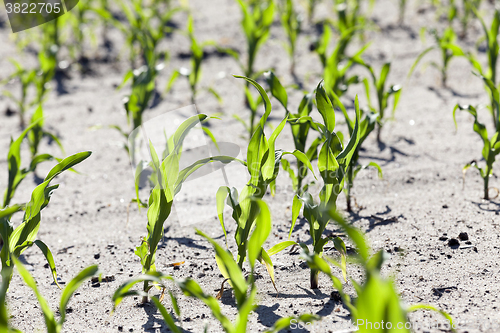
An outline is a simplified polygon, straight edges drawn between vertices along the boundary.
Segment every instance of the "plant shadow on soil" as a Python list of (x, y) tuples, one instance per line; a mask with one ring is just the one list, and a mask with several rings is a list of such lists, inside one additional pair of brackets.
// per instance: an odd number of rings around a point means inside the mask
[[(143, 308), (148, 317), (147, 322), (142, 325), (144, 332), (158, 332), (159, 327), (161, 332), (170, 332), (162, 317), (158, 318), (154, 315), (158, 315), (159, 313), (158, 309), (150, 303), (145, 304), (140, 304), (137, 306)], [(180, 327), (179, 328), (182, 332), (188, 333), (193, 332)], [(175, 314), (170, 311), (171, 318), (176, 318)], [(178, 324), (177, 320), (173, 320)]]
[[(485, 202), (469, 201), (480, 209), (484, 211), (491, 212), (495, 212), (496, 215), (500, 214), (500, 203), (492, 201), (494, 200), (493, 199), (487, 200)], [(489, 205), (494, 205), (495, 207), (496, 208), (492, 209), (488, 207), (483, 207), (486, 206), (491, 206)]]
[(359, 214), (361, 210), (357, 211), (358, 212), (353, 211), (349, 213), (351, 217), (353, 222), (364, 219), (369, 221), (369, 225), (365, 232), (368, 233), (377, 227), (382, 226), (389, 225), (394, 223), (398, 223), (400, 218), (405, 218), (401, 213), (399, 216), (386, 217), (388, 218), (379, 217), (388, 214), (393, 210), (388, 206), (386, 204), (386, 209), (385, 211), (374, 214), (367, 216), (363, 216)]

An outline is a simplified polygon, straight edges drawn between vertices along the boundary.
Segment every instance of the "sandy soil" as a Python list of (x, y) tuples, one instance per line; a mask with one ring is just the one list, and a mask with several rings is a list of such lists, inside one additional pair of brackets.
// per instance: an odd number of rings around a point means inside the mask
[[(457, 102), (474, 104), (487, 103), (488, 97), (466, 61), (457, 59), (450, 63), (448, 89), (441, 86), (439, 72), (429, 66), (424, 73), (421, 66), (409, 81), (406, 76), (416, 56), (431, 43), (423, 44), (418, 36), (421, 27), (437, 24), (433, 10), (419, 1), (410, 1), (404, 27), (397, 26), (397, 1), (379, 0), (371, 15), (378, 29), (366, 32), (366, 40), (373, 43), (366, 52), (366, 59), (379, 69), (384, 62), (393, 61), (389, 82), (404, 85), (395, 121), (384, 128), (382, 135), (385, 146), (379, 147), (371, 137), (361, 155), (363, 162), (377, 161), (384, 169), (384, 180), (378, 180), (374, 170), (361, 172), (355, 185), (356, 209), (349, 217), (355, 225), (365, 231), (374, 249), (386, 249), (392, 256), (383, 269), (387, 275), (393, 275), (404, 302), (432, 304), (450, 313), (459, 324), (459, 332), (500, 332), (500, 313), (498, 308), (500, 236), (498, 218), (500, 204), (498, 200), (482, 201), (482, 180), (475, 169), (469, 172), (462, 188), (462, 167), (469, 161), (481, 158), (482, 141), (472, 130), (472, 118), (464, 113), (457, 117), (458, 131), (453, 127), (452, 110)], [(146, 234), (146, 211), (131, 207), (127, 226), (127, 205), (134, 196), (132, 171), (119, 134), (106, 126), (112, 124), (127, 125), (121, 99), (127, 92), (115, 90), (127, 68), (126, 55), (111, 64), (92, 61), (93, 74), (82, 77), (78, 72), (70, 72), (71, 78), (63, 81), (65, 94), (54, 89), (45, 105), (48, 126), (60, 135), (68, 154), (84, 150), (94, 151), (92, 157), (77, 168), (82, 175), (67, 173), (57, 179), (61, 185), (44, 211), (39, 236), (54, 252), (60, 280), (68, 282), (81, 268), (98, 263), (104, 276), (114, 276), (114, 281), (83, 285), (72, 300), (64, 332), (167, 332), (167, 328), (153, 305), (140, 306), (138, 299), (128, 299), (112, 314), (111, 295), (120, 284), (141, 272), (140, 262), (132, 252)], [(325, 276), (320, 279), (320, 290), (309, 290), (309, 270), (297, 255), (282, 252), (274, 258), (279, 295), (275, 292), (263, 267), (258, 267), (264, 278), (258, 280), (258, 308), (249, 320), (249, 331), (263, 331), (281, 317), (303, 313), (317, 313), (324, 319), (312, 327), (313, 332), (351, 331), (345, 326), (349, 319), (347, 309), (329, 297), (333, 289)], [(165, 223), (166, 232), (157, 254), (157, 270), (179, 277), (192, 276), (208, 292), (215, 295), (222, 280), (214, 260), (214, 253), (208, 242), (195, 235), (193, 226), (186, 226), (172, 218)], [(243, 101), (242, 82), (228, 75), (242, 73), (232, 58), (213, 56), (207, 57), (204, 67), (202, 86), (214, 85), (225, 100), (221, 107), (210, 95), (200, 95), (197, 101), (198, 111), (209, 113), (224, 112), (221, 120), (212, 122), (212, 130), (217, 138), (244, 146), (243, 128), (231, 115), (247, 116)], [(240, 13), (237, 3), (231, 0), (192, 1), (196, 32), (201, 40), (211, 39), (244, 52), (245, 42), (239, 25)], [(26, 332), (44, 331), (43, 317), (33, 293), (15, 276), (9, 291), (8, 302), (13, 325)], [(282, 45), (284, 33), (276, 23), (257, 61), (257, 69), (274, 68), (284, 84), (294, 83), (288, 71), (289, 63)], [(305, 33), (299, 38), (297, 72), (306, 90), (312, 90), (319, 83), (321, 66), (315, 54), (309, 52), (309, 45), (316, 37), (314, 28), (305, 25)], [(188, 332), (201, 332), (207, 323), (211, 332), (222, 331), (204, 304), (181, 295), (174, 287), (181, 309), (182, 328)], [(273, 232), (267, 242), (272, 245), (287, 237), (291, 216), (291, 191), (280, 190), (275, 197), (265, 196), (273, 215)], [(22, 256), (49, 302), (55, 309), (61, 293), (53, 283), (42, 254), (31, 248)], [(5, 186), (7, 178), (6, 156), (10, 138), (20, 133), (17, 116), (7, 117), (3, 112), (11, 103), (3, 97), (0, 102), (0, 186)], [(186, 80), (179, 80), (171, 93), (145, 114), (146, 120), (190, 104), (190, 94)], [(163, 87), (173, 69), (190, 64), (181, 54), (189, 51), (188, 41), (180, 34), (175, 34), (164, 43), (172, 57), (161, 75), (159, 87)], [(5, 76), (13, 70), (7, 58), (17, 56), (6, 22), (0, 30), (0, 76)], [(218, 221), (213, 218), (197, 227), (223, 243), (223, 234)], [(420, 312), (410, 316), (415, 323), (435, 325), (444, 321), (435, 314)], [(36, 183), (29, 177), (16, 193), (15, 202), (27, 201)], [(232, 318), (237, 313), (231, 292), (226, 292), (220, 303), (224, 312)], [(471, 245), (462, 242), (458, 248), (451, 248), (439, 237), (457, 238), (460, 232), (467, 232)], [(299, 219), (293, 235), (294, 240), (309, 241), (307, 222)], [(481, 33), (476, 23), (461, 43), (471, 50)], [(367, 103), (361, 85), (345, 96), (345, 103), (350, 106), (357, 92), (362, 105)], [(276, 146), (292, 149), (289, 129), (285, 129)], [(283, 108), (273, 99), (274, 124), (284, 115)], [(111, 56), (116, 57), (121, 52), (120, 37), (113, 35), (114, 45)], [(44, 141), (40, 150), (59, 155), (58, 148)], [(282, 190), (291, 183), (283, 172), (277, 180)], [(318, 14), (331, 12), (329, 2), (318, 5)], [(302, 96), (293, 91), (290, 103), (294, 109)], [(360, 273), (356, 267), (348, 267), (349, 274), (359, 281)], [(186, 15), (180, 13), (174, 21), (184, 27)], [(233, 238), (234, 225), (228, 215), (229, 240)], [(167, 264), (179, 261), (186, 261), (177, 271)], [(439, 52), (428, 54), (428, 60), (440, 61)], [(41, 177), (51, 166), (43, 164), (37, 172)], [(95, 58), (103, 56), (103, 48), (89, 53)], [(26, 54), (21, 60), (33, 63), (33, 54)], [(345, 211), (345, 198), (339, 197), (339, 209)], [(495, 175), (490, 182), (491, 186), (500, 187)], [(437, 327), (418, 331), (443, 332)], [(192, 197), (192, 210), (196, 213), (196, 197)], [(331, 224), (329, 232), (339, 231)], [(488, 117), (483, 109), (480, 118)], [(17, 84), (7, 86), (15, 91)], [(361, 67), (356, 72), (367, 74)], [(7, 21), (2, 11), (1, 21)]]

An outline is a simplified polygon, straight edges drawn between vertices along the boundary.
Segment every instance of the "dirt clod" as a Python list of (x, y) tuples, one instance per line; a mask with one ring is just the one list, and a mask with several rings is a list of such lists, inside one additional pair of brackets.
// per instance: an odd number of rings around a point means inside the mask
[(453, 247), (458, 247), (460, 244), (458, 240), (454, 238), (450, 238), (452, 239), (449, 239), (448, 244), (448, 246)]
[(463, 241), (465, 241), (469, 240), (468, 234), (465, 232), (461, 232), (459, 235), (459, 239)]

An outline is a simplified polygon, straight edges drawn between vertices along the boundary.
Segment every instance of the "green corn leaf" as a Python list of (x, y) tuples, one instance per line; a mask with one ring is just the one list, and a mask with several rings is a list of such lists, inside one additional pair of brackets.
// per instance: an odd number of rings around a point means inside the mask
[(194, 297), (204, 302), (210, 309), (215, 318), (220, 322), (225, 332), (234, 332), (234, 328), (232, 324), (228, 318), (222, 314), (218, 301), (213, 297), (205, 294), (202, 289), (197, 282), (189, 278), (180, 280), (176, 280), (175, 282), (183, 292), (187, 296)]
[(152, 296), (152, 300), (157, 308), (158, 308), (165, 322), (171, 331), (175, 333), (181, 333), (181, 330), (175, 324), (174, 320), (172, 317), (158, 299)]
[(58, 282), (57, 281), (57, 274), (55, 266), (55, 263), (52, 254), (50, 250), (47, 246), (46, 244), (39, 240), (37, 240), (33, 242), (41, 250), (45, 257), (51, 270), (54, 282), (58, 287), (58, 288), (62, 290), (62, 289)]
[(248, 287), (241, 271), (237, 264), (234, 260), (233, 257), (216, 242), (211, 238), (198, 229), (197, 234), (205, 238), (211, 243), (215, 250), (217, 255), (220, 259), (224, 267), (230, 278), (233, 289), (238, 306), (241, 307), (246, 297), (246, 293)]
[(226, 229), (224, 223), (223, 210), (224, 212), (224, 203), (230, 192), (229, 188), (225, 186), (221, 186), (218, 190), (216, 196), (217, 212), (218, 216), (222, 229), (224, 233), (225, 239), (226, 248), (228, 248), (227, 238), (227, 234)]
[(255, 310), (256, 306), (254, 302), (257, 292), (257, 287), (253, 286), (248, 297), (247, 297), (245, 301), (238, 310), (238, 316), (237, 320), (235, 324), (236, 329), (235, 332), (238, 333), (246, 333), (247, 331), (248, 317), (251, 312)]
[(302, 201), (296, 194), (293, 199), (292, 210), (292, 223), (291, 225), (289, 234), (288, 239), (290, 239), (297, 219), (299, 215), (300, 211), (300, 210), (302, 207)]
[(64, 171), (67, 170), (80, 163), (89, 157), (92, 153), (93, 152), (88, 151), (84, 152), (83, 152), (72, 155), (68, 157), (67, 157), (60, 162), (53, 168), (51, 169), (49, 173), (45, 178), (44, 182), (50, 181), (58, 175)]
[(254, 201), (258, 206), (260, 211), (256, 219), (256, 226), (248, 242), (248, 256), (251, 268), (253, 268), (255, 264), (255, 260), (261, 255), (262, 247), (264, 243), (268, 237), (271, 231), (272, 222), (271, 221), (271, 215), (268, 207), (266, 203), (258, 198)]
[(323, 81), (318, 84), (316, 91), (316, 101), (317, 107), (324, 121), (324, 123), (328, 132), (332, 133), (335, 127), (335, 113), (331, 102), (327, 95), (325, 90)]
[(346, 260), (347, 252), (345, 244), (341, 238), (337, 237), (336, 236), (333, 240), (334, 246), (336, 250), (340, 253), (341, 257), (341, 264), (342, 274), (345, 282), (347, 282), (347, 271)]
[[(373, 328), (368, 325), (359, 325), (360, 323), (379, 322), (391, 323), (393, 327), (397, 327), (397, 323), (406, 323), (408, 320), (406, 313), (402, 307), (398, 296), (392, 284), (392, 281), (384, 281), (376, 274), (372, 274), (367, 276), (367, 280), (358, 293), (358, 297), (356, 303), (356, 313), (355, 318), (358, 325), (359, 332), (373, 332)], [(411, 332), (407, 329), (402, 328), (397, 331), (401, 332)]]
[(431, 305), (421, 304), (416, 304), (409, 306), (407, 309), (408, 312), (412, 312), (420, 310), (427, 310), (435, 312), (440, 314), (448, 321), (449, 325), (450, 328), (452, 332), (456, 332), (457, 331), (453, 328), (456, 327), (452, 318), (448, 313), (435, 307)]
[(275, 142), (277, 138), (283, 129), (287, 121), (288, 117), (286, 116), (277, 127), (273, 132), (268, 142), (267, 160), (264, 163), (262, 170), (262, 177), (264, 181), (268, 181), (276, 177), (275, 174), (276, 165), (275, 152)]
[(267, 251), (266, 251), (268, 256), (272, 256), (282, 251), (290, 246), (296, 245), (297, 243), (293, 241), (284, 241), (277, 244), (272, 247)]
[(59, 309), (60, 317), (59, 323), (61, 327), (64, 322), (67, 308), (67, 305), (71, 297), (84, 281), (89, 279), (97, 274), (98, 270), (97, 265), (93, 265), (88, 267), (84, 269), (73, 278), (67, 285), (62, 292)]
[(162, 284), (163, 279), (167, 279), (174, 280), (170, 277), (162, 274), (158, 272), (148, 272), (148, 274), (143, 274), (136, 277), (127, 281), (121, 285), (118, 289), (116, 289), (112, 297), (113, 309), (115, 309), (122, 301), (125, 297), (129, 296), (130, 290), (133, 287), (138, 283), (146, 281), (153, 282), (160, 284)]
[(359, 142), (360, 135), (359, 134), (359, 126), (360, 112), (358, 98), (356, 95), (355, 102), (356, 120), (353, 132), (350, 139), (348, 143), (342, 152), (337, 156), (337, 160), (343, 161), (348, 166)]
[(279, 80), (272, 71), (270, 71), (263, 74), (270, 88), (271, 92), (272, 95), (282, 104), (284, 108), (288, 111), (288, 96), (285, 89)]
[(435, 49), (436, 49), (436, 46), (432, 46), (427, 48), (418, 55), (411, 68), (407, 76), (407, 78), (411, 77), (415, 69), (420, 61), (426, 54)]
[(298, 192), (298, 179), (294, 171), (291, 167), (290, 163), (285, 159), (281, 159), (281, 164), (283, 168), (283, 170), (287, 172), (289, 176), (292, 181), (294, 191)]
[(12, 215), (20, 210), (21, 210), (22, 207), (19, 205), (13, 205), (13, 206), (2, 209), (0, 209), (0, 219), (8, 218)]
[(358, 251), (359, 256), (363, 262), (367, 262), (369, 255), (369, 248), (365, 239), (365, 238), (361, 232), (350, 224), (345, 221), (343, 217), (338, 214), (335, 209), (330, 209), (328, 212), (329, 216), (335, 221), (344, 229), (348, 236), (354, 243)]
[(179, 308), (177, 299), (174, 294), (170, 291), (169, 290), (169, 294), (171, 299), (173, 309), (177, 316), (180, 316), (180, 308)]
[(53, 313), (44, 297), (41, 295), (37, 287), (36, 283), (34, 279), (28, 271), (21, 263), (18, 259), (14, 258), (13, 257), (13, 261), (20, 275), (23, 279), (26, 284), (32, 289), (36, 296), (41, 309), (44, 316), (46, 326), (48, 333), (54, 333), (58, 332), (57, 326), (58, 326)]
[[(269, 98), (266, 93), (264, 89), (254, 80), (250, 78), (247, 77), (234, 75), (235, 78), (240, 78), (245, 80), (254, 86), (258, 91), (264, 103), (265, 111), (260, 121), (260, 127), (263, 129), (271, 112), (271, 104)], [(240, 1), (241, 3), (241, 0), (237, 0)]]
[(272, 284), (278, 294), (278, 290), (276, 286), (275, 279), (274, 268), (271, 257), (270, 256), (262, 247), (261, 249), (261, 253), (260, 260), (265, 266), (271, 279)]
[(310, 162), (309, 158), (302, 152), (298, 150), (294, 150), (293, 152), (283, 152), (283, 155), (286, 155), (290, 154), (294, 156), (300, 161), (307, 166), (307, 167), (312, 173), (315, 179), (317, 179), (314, 172), (312, 165)]
[(383, 91), (384, 89), (385, 83), (390, 70), (391, 64), (389, 63), (385, 63), (382, 68), (381, 71), (379, 78), (379, 79), (376, 84), (376, 87), (377, 91)]

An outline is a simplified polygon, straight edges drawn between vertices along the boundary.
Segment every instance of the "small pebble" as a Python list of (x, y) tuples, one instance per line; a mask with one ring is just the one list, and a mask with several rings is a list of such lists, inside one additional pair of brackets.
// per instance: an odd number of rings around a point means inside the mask
[(469, 240), (468, 234), (465, 232), (461, 232), (459, 235), (459, 239), (463, 241), (465, 241)]

